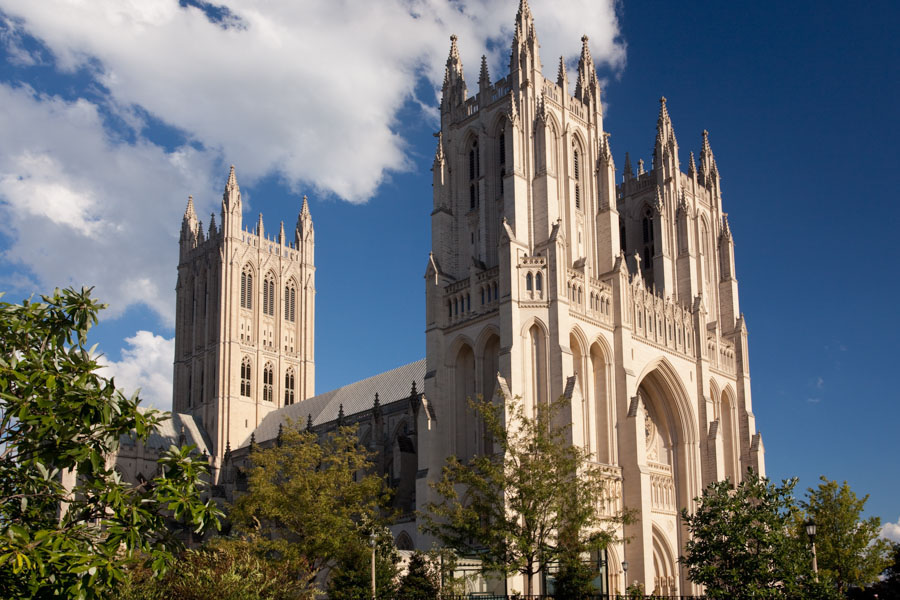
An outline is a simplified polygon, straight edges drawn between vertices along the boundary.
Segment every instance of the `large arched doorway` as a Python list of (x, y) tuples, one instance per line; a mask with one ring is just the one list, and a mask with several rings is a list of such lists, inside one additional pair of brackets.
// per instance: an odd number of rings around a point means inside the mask
[(677, 562), (678, 549), (683, 547), (686, 536), (679, 514), (681, 509), (689, 506), (692, 498), (699, 495), (699, 466), (696, 446), (698, 438), (696, 420), (684, 387), (671, 365), (663, 358), (639, 380), (638, 392), (643, 408), (643, 443), (645, 447), (645, 465), (640, 465), (649, 475), (644, 481), (647, 487), (643, 492), (650, 497), (650, 520), (643, 526), (652, 529), (652, 548), (644, 548), (645, 561), (652, 558), (652, 568), (645, 571), (647, 590), (670, 595), (682, 594), (687, 582), (686, 575), (682, 573)]

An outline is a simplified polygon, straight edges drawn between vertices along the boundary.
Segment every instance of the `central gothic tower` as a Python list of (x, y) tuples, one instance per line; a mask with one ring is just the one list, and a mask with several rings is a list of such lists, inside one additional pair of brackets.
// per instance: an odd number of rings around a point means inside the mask
[(697, 591), (677, 562), (688, 536), (679, 514), (712, 481), (727, 478), (737, 482), (749, 466), (764, 474), (763, 449), (752, 412), (745, 321), (739, 310), (732, 235), (722, 205), (719, 176), (706, 131), (703, 135), (698, 169), (692, 152), (685, 173), (665, 98), (661, 98), (651, 167), (634, 169), (627, 154), (619, 183), (603, 119), (600, 87), (585, 35), (572, 94), (563, 59), (555, 79), (544, 78), (533, 16), (525, 0), (517, 13), (507, 76), (492, 82), (484, 56), (474, 96), (469, 96), (455, 36), (451, 36), (440, 109), (441, 124), (433, 166), (432, 248), (425, 273), (427, 357), (425, 396), (430, 410), (421, 411), (417, 505), (436, 499), (427, 483), (438, 480), (447, 455), (464, 459), (486, 451), (484, 434), (466, 399), (520, 396), (531, 410), (563, 394), (571, 398), (571, 443), (584, 446), (608, 473), (606, 508), (611, 515), (625, 507), (637, 510), (640, 518), (622, 533), (631, 543), (610, 548), (605, 558), (610, 591), (623, 590), (622, 561), (629, 561), (629, 581), (643, 581), (648, 592), (685, 595)]

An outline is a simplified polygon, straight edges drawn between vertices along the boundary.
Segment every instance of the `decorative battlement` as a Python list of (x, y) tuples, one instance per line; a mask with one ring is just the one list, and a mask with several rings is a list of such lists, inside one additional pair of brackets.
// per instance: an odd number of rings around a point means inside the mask
[(569, 303), (569, 311), (571, 316), (612, 326), (612, 288), (610, 284), (593, 278), (576, 269), (566, 268), (566, 292)]
[(732, 375), (736, 372), (735, 351), (734, 344), (716, 335), (715, 331), (707, 331), (707, 349), (711, 367), (727, 374)]
[(499, 267), (495, 267), (477, 273), (474, 278), (466, 278), (447, 285), (444, 290), (445, 304), (447, 311), (448, 324), (455, 324), (477, 316), (496, 311), (499, 304)]
[(640, 276), (634, 275), (631, 279), (631, 284), (627, 288), (627, 301), (632, 311), (633, 336), (691, 358), (696, 358), (697, 352), (694, 329), (694, 315), (691, 307), (685, 306), (658, 292), (648, 289)]

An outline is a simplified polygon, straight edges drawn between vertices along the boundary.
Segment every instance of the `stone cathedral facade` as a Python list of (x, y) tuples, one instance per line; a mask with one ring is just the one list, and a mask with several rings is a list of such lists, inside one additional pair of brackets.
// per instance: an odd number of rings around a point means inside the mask
[[(507, 76), (493, 81), (483, 59), (476, 89), (467, 87), (455, 36), (451, 36), (440, 110), (441, 120), (433, 166), (432, 245), (425, 269), (426, 309), (426, 359), (317, 396), (314, 392), (314, 232), (306, 199), (291, 234), (266, 235), (261, 215), (253, 230), (242, 226), (240, 193), (233, 167), (226, 184), (219, 228), (213, 219), (205, 233), (190, 201), (183, 220), (178, 271), (173, 424), (167, 435), (198, 444), (211, 460), (216, 494), (228, 497), (243, 486), (240, 469), (251, 444), (274, 444), (287, 419), (322, 433), (342, 423), (359, 423), (361, 442), (376, 453), (376, 466), (394, 485), (400, 518), (394, 529), (400, 549), (428, 548), (433, 541), (417, 530), (415, 510), (435, 498), (428, 484), (437, 480), (448, 455), (465, 459), (489, 449), (466, 399), (521, 396), (531, 410), (563, 394), (570, 398), (571, 442), (587, 448), (609, 477), (604, 508), (611, 515), (628, 506), (639, 518), (621, 533), (630, 540), (600, 555), (603, 592), (624, 591), (623, 561), (628, 561), (628, 582), (643, 582), (648, 593), (689, 594), (699, 591), (677, 562), (688, 534), (678, 514), (713, 480), (739, 480), (748, 467), (764, 473), (764, 451), (752, 412), (746, 324), (739, 308), (733, 239), (723, 207), (719, 172), (705, 131), (696, 162), (692, 151), (684, 167), (665, 98), (661, 98), (652, 162), (632, 164), (627, 154), (618, 174), (604, 127), (601, 92), (585, 36), (573, 91), (562, 59), (555, 80), (544, 77), (534, 20), (526, 0), (520, 0)], [(152, 449), (124, 448), (119, 460), (132, 474), (154, 455)], [(481, 583), (494, 591), (524, 589), (521, 580)]]

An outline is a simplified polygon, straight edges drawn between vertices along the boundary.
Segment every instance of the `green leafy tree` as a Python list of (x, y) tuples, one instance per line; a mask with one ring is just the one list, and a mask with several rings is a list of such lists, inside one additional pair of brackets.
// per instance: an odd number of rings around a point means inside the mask
[(754, 598), (760, 600), (834, 598), (826, 581), (818, 582), (812, 572), (812, 555), (808, 540), (797, 535), (794, 526), (799, 509), (793, 496), (796, 480), (787, 480), (777, 487), (751, 470), (735, 489), (729, 481), (712, 482), (697, 500), (698, 506), (693, 515), (683, 508), (682, 517), (691, 534), (681, 561), (687, 566), (691, 580), (705, 586), (707, 598), (737, 600)]
[(596, 595), (598, 591), (594, 583), (598, 570), (580, 556), (566, 556), (560, 558), (559, 569), (555, 575), (554, 590), (555, 597), (575, 600)]
[(451, 456), (444, 467), (441, 480), (432, 485), (442, 500), (427, 505), (423, 515), (424, 529), (461, 554), (479, 556), (483, 571), (507, 575), (518, 572), (526, 577), (526, 595), (532, 595), (534, 577), (548, 564), (557, 561), (566, 553), (582, 554), (602, 548), (615, 539), (614, 529), (622, 519), (605, 519), (599, 504), (605, 484), (601, 468), (589, 460), (590, 456), (584, 449), (567, 441), (567, 426), (559, 424), (568, 402), (564, 397), (539, 410), (535, 417), (527, 416), (520, 398), (512, 398), (499, 405), (484, 400), (470, 403), (483, 421), (488, 435), (498, 450), (497, 454), (475, 456), (466, 464)]
[(124, 435), (143, 441), (166, 415), (154, 410), (138, 411), (138, 396), (124, 397), (111, 381), (97, 374), (99, 366), (87, 344), (87, 335), (103, 306), (91, 297), (91, 289), (57, 291), (38, 302), (0, 303), (0, 586), (5, 597), (30, 598), (58, 597), (79, 598), (103, 598), (123, 580), (127, 565), (147, 560), (155, 572), (163, 571), (181, 544), (169, 529), (171, 519), (199, 533), (217, 525), (220, 512), (212, 502), (200, 500), (208, 465), (189, 449), (172, 447), (160, 460), (160, 475), (146, 486), (129, 486), (107, 463)]
[(114, 597), (116, 600), (312, 600), (315, 596), (314, 590), (293, 576), (299, 566), (289, 571), (259, 555), (254, 540), (213, 538), (199, 550), (189, 550), (182, 553), (173, 567), (162, 577), (154, 576), (153, 572), (145, 568), (137, 568), (131, 571), (127, 580)]
[(355, 426), (345, 426), (320, 441), (315, 434), (301, 430), (290, 422), (282, 431), (280, 445), (253, 451), (251, 455), (252, 466), (248, 469), (248, 492), (239, 497), (231, 514), (238, 531), (256, 533), (258, 548), (273, 560), (282, 561), (287, 568), (295, 560), (304, 566), (303, 571), (295, 574), (310, 584), (328, 564), (347, 558), (348, 549), (356, 549), (366, 538), (363, 525), (376, 522), (389, 497), (382, 478), (370, 473), (372, 466), (368, 452), (359, 446)]
[(878, 580), (880, 574), (889, 564), (890, 542), (879, 537), (881, 525), (879, 518), (874, 516), (864, 520), (861, 515), (869, 495), (859, 499), (846, 482), (839, 484), (822, 476), (819, 486), (807, 489), (807, 498), (800, 503), (803, 512), (797, 518), (798, 535), (804, 535), (804, 523), (811, 518), (816, 523), (816, 534), (815, 538), (818, 568), (822, 574), (833, 580), (839, 593), (845, 594), (850, 587), (864, 587)]
[[(330, 574), (327, 589), (329, 600), (371, 600), (372, 548), (365, 537), (360, 536), (347, 548)], [(382, 527), (376, 527), (375, 560), (376, 600), (395, 600), (398, 588), (398, 578), (400, 557), (393, 545), (393, 539), (390, 531)]]
[(879, 600), (900, 600), (900, 543), (896, 543), (892, 545), (890, 556), (890, 563), (883, 573), (883, 578), (870, 588), (877, 596)]
[(440, 570), (429, 559), (428, 555), (416, 550), (410, 557), (407, 567), (407, 571), (400, 580), (397, 596), (398, 600), (423, 600), (436, 599), (440, 591)]

